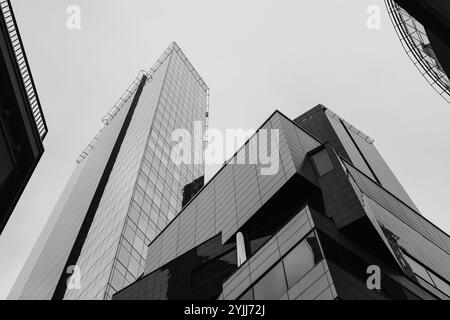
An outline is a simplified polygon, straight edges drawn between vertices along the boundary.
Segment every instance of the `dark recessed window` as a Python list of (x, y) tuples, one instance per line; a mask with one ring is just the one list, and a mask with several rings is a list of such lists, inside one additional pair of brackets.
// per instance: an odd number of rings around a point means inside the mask
[(319, 231), (318, 232), (321, 246), (322, 246), (324, 253), (326, 259), (330, 260), (345, 269), (346, 265), (341, 252), (340, 246), (333, 240), (323, 233)]
[[(340, 245), (333, 239), (329, 237), (324, 233), (319, 231), (318, 233), (321, 245), (323, 249), (324, 255), (327, 260), (340, 266), (343, 270), (354, 276), (365, 284), (367, 280), (367, 268), (370, 264), (363, 259), (346, 248)], [(395, 280), (382, 271), (381, 276), (381, 289), (377, 292), (384, 295), (391, 299), (398, 300), (398, 299), (403, 300), (407, 299), (416, 300), (418, 297), (405, 288)]]
[(319, 176), (321, 176), (333, 170), (335, 168), (334, 167), (330, 159), (326, 150), (322, 148), (322, 150), (312, 155), (311, 158), (313, 161)]
[(287, 289), (284, 271), (281, 263), (279, 263), (271, 270), (253, 287), (254, 291), (254, 298), (257, 300), (274, 300), (279, 298), (286, 293)]
[(201, 285), (206, 283), (221, 276), (225, 276), (233, 271), (237, 266), (237, 254), (236, 249), (232, 249), (232, 250), (214, 259), (209, 261), (202, 265), (198, 268), (192, 271), (191, 278), (191, 287), (194, 288)]
[(269, 234), (271, 235), (267, 235), (252, 239), (249, 241), (250, 251), (250, 255), (253, 255), (273, 237), (273, 234)]

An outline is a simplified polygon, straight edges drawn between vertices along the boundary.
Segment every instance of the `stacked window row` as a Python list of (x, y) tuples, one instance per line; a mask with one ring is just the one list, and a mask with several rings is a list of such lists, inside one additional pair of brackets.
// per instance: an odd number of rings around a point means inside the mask
[[(198, 121), (204, 125), (206, 105), (206, 94), (177, 53), (173, 52), (162, 89), (138, 175), (130, 207), (124, 226), (109, 285), (107, 297), (134, 281), (143, 273), (148, 245), (175, 216), (181, 208), (183, 187), (204, 174), (204, 166), (200, 164), (177, 164), (172, 161), (172, 150), (176, 142), (172, 141), (172, 132), (177, 129), (184, 128), (193, 133), (194, 122)], [(202, 156), (203, 149), (201, 142), (199, 148), (193, 148), (193, 153)]]

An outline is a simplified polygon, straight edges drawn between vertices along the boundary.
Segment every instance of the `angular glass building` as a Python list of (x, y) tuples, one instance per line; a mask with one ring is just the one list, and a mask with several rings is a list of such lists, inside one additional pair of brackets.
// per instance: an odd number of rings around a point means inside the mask
[[(144, 275), (135, 282), (116, 293), (112, 298), (117, 300), (138, 299), (194, 299), (257, 300), (288, 299), (292, 300), (373, 299), (427, 300), (450, 299), (450, 237), (420, 214), (412, 201), (376, 149), (373, 140), (325, 107), (320, 104), (293, 121), (277, 111), (269, 118), (255, 134), (188, 203), (182, 210), (151, 243), (148, 249)], [(278, 158), (279, 167), (270, 174), (262, 174), (267, 163), (254, 155), (266, 154), (268, 150)], [(266, 130), (277, 132), (276, 139), (264, 139)]]
[[(8, 299), (109, 299), (115, 292), (132, 283), (143, 273), (149, 243), (160, 233), (182, 208), (184, 187), (204, 176), (203, 151), (203, 133), (207, 124), (208, 88), (176, 43), (172, 43), (149, 72), (141, 72), (119, 101), (103, 119), (104, 127), (77, 160), (78, 164), (9, 295)], [(171, 159), (171, 152), (176, 142), (172, 141), (171, 134), (176, 129), (187, 129), (195, 139), (192, 151), (193, 164), (179, 164)]]

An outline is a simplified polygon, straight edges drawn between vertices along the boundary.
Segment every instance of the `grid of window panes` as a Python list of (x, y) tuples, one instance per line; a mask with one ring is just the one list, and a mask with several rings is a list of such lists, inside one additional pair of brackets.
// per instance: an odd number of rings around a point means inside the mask
[[(162, 86), (164, 82), (169, 60), (167, 58), (150, 81), (145, 84), (127, 128), (113, 167), (95, 213), (93, 220), (76, 264), (80, 269), (80, 290), (67, 288), (64, 299), (103, 299), (111, 274), (120, 239), (129, 210), (130, 204), (146, 144), (153, 120)], [(97, 161), (101, 160), (96, 153), (98, 149), (105, 142), (102, 137), (87, 160), (94, 162), (95, 170), (101, 170)], [(127, 111), (123, 109), (108, 128), (117, 124), (118, 118), (127, 116)], [(92, 199), (86, 199), (89, 203)], [(78, 201), (75, 206), (79, 205)]]
[[(203, 131), (205, 127), (205, 118), (207, 98), (207, 93), (189, 69), (178, 52), (174, 50), (170, 57), (170, 61), (153, 121), (151, 130), (144, 153), (133, 194), (128, 215), (124, 225), (105, 298), (110, 299), (112, 294), (133, 282), (143, 273), (148, 245), (156, 236), (175, 216), (180, 210), (183, 197), (183, 187), (204, 175), (203, 152)], [(172, 132), (177, 129), (184, 129), (190, 132), (192, 140), (190, 141), (192, 164), (174, 162), (171, 158), (172, 149), (178, 142), (172, 141)]]
[(323, 256), (316, 233), (314, 230), (307, 236), (276, 264), (239, 298), (241, 300), (276, 300), (287, 294), (288, 290), (294, 286), (298, 282), (319, 263), (323, 260)]
[[(410, 257), (406, 254), (403, 254), (403, 256), (409, 265), (412, 269), (417, 278), (417, 281), (424, 287), (430, 291), (435, 294), (437, 293), (434, 288), (436, 288), (446, 295), (448, 295), (443, 299), (450, 299), (450, 284), (445, 281), (427, 268)], [(439, 292), (438, 294), (439, 298), (440, 296)]]

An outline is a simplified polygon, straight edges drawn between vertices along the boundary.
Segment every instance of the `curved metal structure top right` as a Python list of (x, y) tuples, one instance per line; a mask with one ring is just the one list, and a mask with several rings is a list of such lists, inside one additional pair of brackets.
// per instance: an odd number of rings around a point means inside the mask
[(393, 0), (385, 0), (389, 15), (396, 32), (404, 49), (411, 60), (430, 85), (450, 104), (450, 80), (438, 60), (432, 48), (424, 26)]

